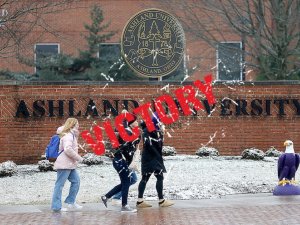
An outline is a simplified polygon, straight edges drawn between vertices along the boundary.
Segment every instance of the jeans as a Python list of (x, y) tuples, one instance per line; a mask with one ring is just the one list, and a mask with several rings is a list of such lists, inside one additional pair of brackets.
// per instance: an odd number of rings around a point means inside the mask
[(65, 183), (67, 179), (71, 182), (69, 193), (66, 199), (65, 198), (65, 203), (70, 204), (74, 204), (75, 202), (76, 197), (78, 193), (80, 185), (80, 179), (76, 169), (58, 169), (57, 172), (57, 178), (54, 189), (51, 208), (56, 211), (60, 210), (62, 206), (61, 198), (62, 196), (62, 191)]
[(118, 159), (114, 158), (113, 163), (113, 165), (116, 171), (118, 172), (121, 182), (120, 184), (116, 186), (112, 189), (105, 195), (107, 197), (105, 198), (110, 198), (121, 191), (122, 193), (122, 206), (128, 205), (127, 204), (128, 192), (130, 184), (130, 171), (128, 168), (127, 162), (123, 159)]
[[(130, 176), (130, 185), (132, 185), (136, 183), (137, 181), (137, 176), (136, 172), (132, 170), (130, 173), (131, 173)], [(122, 191), (120, 191), (120, 192), (116, 194), (111, 198), (116, 199), (120, 200), (122, 196)]]

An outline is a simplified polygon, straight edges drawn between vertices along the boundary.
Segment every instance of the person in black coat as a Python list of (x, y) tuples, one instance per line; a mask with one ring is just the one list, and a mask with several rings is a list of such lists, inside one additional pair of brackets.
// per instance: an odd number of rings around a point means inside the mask
[(141, 160), (141, 167), (142, 179), (139, 184), (138, 189), (138, 195), (137, 208), (142, 208), (151, 207), (151, 204), (147, 203), (143, 200), (143, 196), (148, 180), (153, 173), (157, 180), (156, 183), (156, 188), (159, 200), (159, 206), (163, 207), (167, 207), (173, 205), (174, 203), (168, 200), (165, 200), (163, 196), (163, 179), (164, 179), (163, 175), (166, 171), (164, 164), (162, 155), (163, 141), (163, 134), (162, 125), (159, 120), (155, 112), (152, 118), (152, 122), (154, 123), (156, 130), (149, 132), (146, 127), (144, 121), (141, 122), (141, 126), (143, 130), (143, 148)]

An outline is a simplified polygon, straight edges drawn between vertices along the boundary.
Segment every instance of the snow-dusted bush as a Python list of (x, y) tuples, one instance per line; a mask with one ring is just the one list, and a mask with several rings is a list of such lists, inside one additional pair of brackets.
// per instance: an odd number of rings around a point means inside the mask
[(38, 169), (42, 172), (51, 171), (55, 170), (53, 169), (54, 163), (48, 161), (50, 160), (41, 160), (39, 161), (38, 162)]
[(265, 156), (268, 157), (278, 157), (282, 154), (284, 153), (282, 152), (277, 150), (275, 147), (271, 146), (265, 153)]
[(42, 154), (40, 158), (40, 160), (46, 160), (46, 154)]
[(195, 154), (202, 157), (203, 156), (219, 156), (219, 152), (216, 148), (210, 147), (202, 147), (198, 149)]
[(5, 162), (0, 164), (0, 177), (9, 176), (11, 176), (17, 172), (17, 165), (12, 161), (7, 161)]
[(163, 146), (162, 152), (163, 156), (175, 156), (177, 153), (175, 148), (171, 146)]
[(83, 162), (81, 163), (88, 165), (96, 165), (103, 164), (103, 160), (102, 160), (101, 156), (96, 155), (92, 153), (88, 153), (84, 155), (83, 158)]
[(262, 160), (264, 157), (264, 152), (261, 150), (255, 148), (251, 148), (249, 149), (245, 149), (242, 153), (242, 159), (260, 160)]

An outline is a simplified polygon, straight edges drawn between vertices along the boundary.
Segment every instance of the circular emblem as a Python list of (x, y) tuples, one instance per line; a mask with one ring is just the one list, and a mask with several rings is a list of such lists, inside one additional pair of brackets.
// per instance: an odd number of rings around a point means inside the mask
[(143, 76), (152, 77), (159, 77), (167, 75), (174, 71), (178, 67), (182, 60), (184, 53), (185, 41), (183, 28), (179, 22), (175, 17), (164, 11), (157, 9), (148, 9), (140, 12), (133, 16), (128, 22), (123, 31), (121, 43), (121, 48), (123, 56), (126, 62), (134, 71)]

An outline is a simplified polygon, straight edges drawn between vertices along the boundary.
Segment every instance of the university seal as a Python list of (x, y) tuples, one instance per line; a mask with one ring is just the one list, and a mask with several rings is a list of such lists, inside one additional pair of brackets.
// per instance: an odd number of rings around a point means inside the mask
[(175, 17), (164, 11), (157, 9), (147, 9), (136, 14), (129, 20), (123, 31), (122, 35), (121, 46), (122, 54), (127, 64), (137, 73), (143, 76), (150, 77), (159, 77), (167, 75), (174, 71), (180, 64), (184, 54), (185, 40), (183, 28), (179, 22)]

